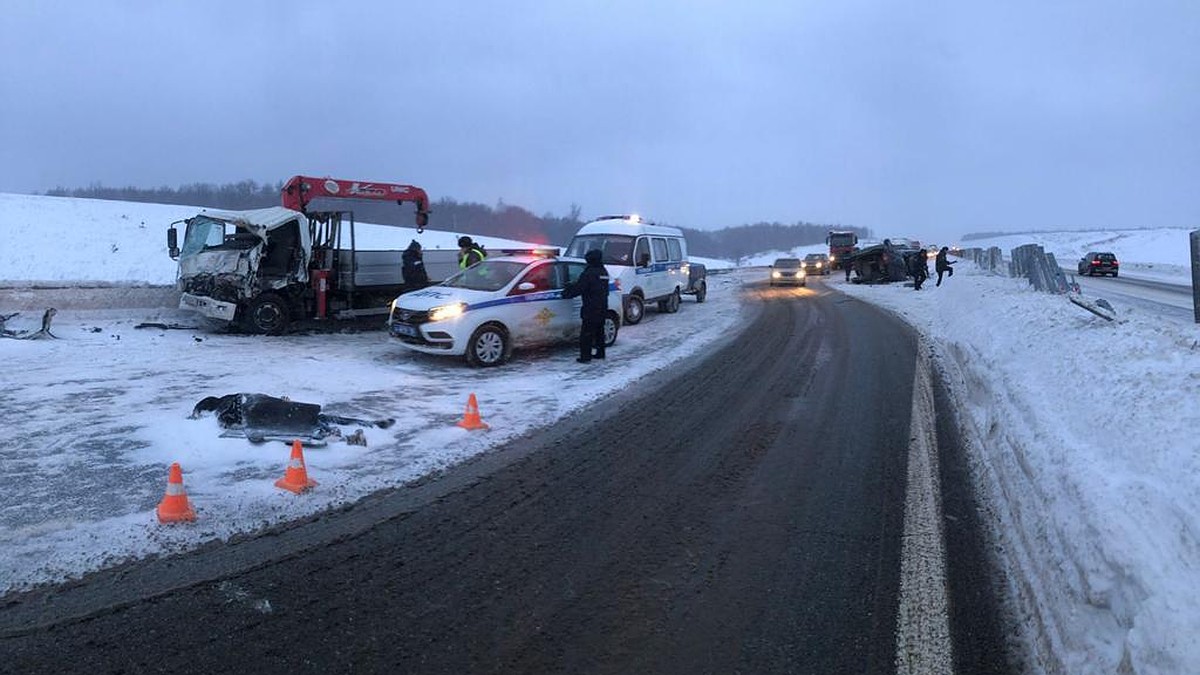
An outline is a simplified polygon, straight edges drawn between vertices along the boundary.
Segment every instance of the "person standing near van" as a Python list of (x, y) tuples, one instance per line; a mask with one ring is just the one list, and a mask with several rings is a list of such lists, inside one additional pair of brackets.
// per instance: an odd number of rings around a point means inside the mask
[(460, 269), (465, 269), (470, 266), (485, 259), (486, 255), (480, 246), (474, 243), (472, 239), (468, 236), (461, 236), (458, 240), (458, 244), (460, 249), (459, 256), (459, 265)]
[(610, 279), (602, 260), (602, 252), (596, 248), (586, 252), (585, 259), (587, 265), (577, 280), (564, 286), (562, 298), (582, 297), (581, 318), (581, 329), (579, 341), (580, 350), (579, 363), (589, 363), (593, 358), (605, 359), (605, 345), (604, 322), (607, 309)]

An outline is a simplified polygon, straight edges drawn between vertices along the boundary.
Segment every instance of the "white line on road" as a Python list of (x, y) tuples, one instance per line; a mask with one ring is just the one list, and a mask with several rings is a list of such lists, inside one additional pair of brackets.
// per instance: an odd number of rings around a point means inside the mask
[(938, 471), (936, 430), (934, 423), (934, 406), (927, 351), (920, 344), (914, 379), (901, 566), (901, 578), (897, 627), (896, 669), (899, 675), (926, 675), (951, 674), (953, 670), (945, 573), (945, 552)]

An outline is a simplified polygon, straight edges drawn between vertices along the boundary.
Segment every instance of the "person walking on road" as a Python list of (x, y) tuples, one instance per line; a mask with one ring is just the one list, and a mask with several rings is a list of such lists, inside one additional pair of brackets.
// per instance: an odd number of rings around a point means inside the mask
[(935, 267), (937, 274), (937, 280), (935, 286), (940, 286), (943, 278), (943, 274), (947, 272), (947, 276), (953, 276), (954, 271), (952, 266), (955, 262), (947, 260), (948, 251), (948, 247), (943, 246), (938, 253), (936, 257)]
[(582, 297), (581, 314), (581, 330), (579, 340), (580, 353), (578, 363), (589, 363), (593, 358), (605, 359), (605, 345), (604, 324), (608, 301), (609, 285), (609, 275), (602, 261), (602, 254), (599, 249), (591, 249), (585, 255), (586, 267), (578, 279), (565, 285), (562, 298)]

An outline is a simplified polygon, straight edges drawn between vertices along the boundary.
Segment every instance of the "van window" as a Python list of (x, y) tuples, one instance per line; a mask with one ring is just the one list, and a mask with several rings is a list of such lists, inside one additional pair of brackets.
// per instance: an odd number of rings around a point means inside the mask
[(669, 252), (669, 260), (672, 262), (677, 262), (682, 261), (682, 253), (680, 240), (672, 238), (667, 240)]
[(602, 252), (602, 260), (604, 264), (625, 265), (632, 265), (631, 253), (634, 237), (627, 235), (598, 234), (594, 235), (579, 235), (573, 238), (565, 253), (567, 257), (583, 258), (589, 250), (597, 249)]
[(650, 263), (650, 253), (649, 242), (647, 238), (643, 237), (637, 239), (634, 255), (635, 264), (639, 266)]
[(657, 237), (651, 238), (654, 255), (654, 260), (657, 262), (664, 262), (668, 260), (666, 239)]

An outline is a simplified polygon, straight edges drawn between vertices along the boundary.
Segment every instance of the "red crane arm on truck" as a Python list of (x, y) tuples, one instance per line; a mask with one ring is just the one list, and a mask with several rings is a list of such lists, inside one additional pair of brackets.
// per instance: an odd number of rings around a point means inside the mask
[(282, 206), (306, 213), (309, 201), (318, 198), (362, 199), (392, 201), (397, 203), (412, 202), (416, 203), (416, 223), (418, 232), (422, 232), (427, 223), (430, 211), (428, 196), (423, 189), (409, 185), (386, 183), (342, 180), (338, 179), (301, 176), (293, 176), (282, 188)]

